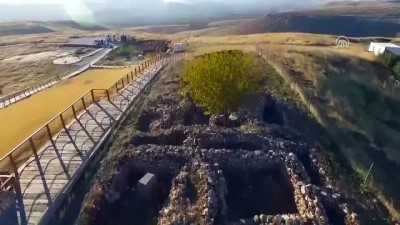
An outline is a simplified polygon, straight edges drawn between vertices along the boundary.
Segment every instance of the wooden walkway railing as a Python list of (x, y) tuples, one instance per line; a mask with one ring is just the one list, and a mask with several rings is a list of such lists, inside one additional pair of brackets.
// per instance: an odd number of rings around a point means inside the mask
[(10, 190), (16, 191), (17, 185), (19, 179), (18, 168), (22, 167), (26, 161), (38, 152), (46, 143), (53, 140), (53, 136), (59, 133), (59, 131), (63, 129), (82, 112), (88, 109), (89, 106), (102, 99), (107, 99), (110, 101), (112, 97), (116, 96), (120, 90), (124, 89), (129, 84), (143, 71), (150, 66), (155, 64), (165, 57), (165, 55), (157, 55), (144, 62), (119, 80), (107, 89), (92, 89), (86, 93), (60, 113), (51, 119), (44, 125), (23, 141), (6, 155), (0, 159), (0, 192)]
[(60, 75), (43, 81), (36, 84), (32, 86), (12, 93), (4, 96), (0, 96), (0, 108), (2, 108), (12, 104), (18, 101), (31, 95), (47, 88), (57, 83), (61, 80), (70, 75), (69, 72), (67, 72)]
[[(0, 109), (10, 105), (32, 95), (56, 84), (62, 80), (75, 76), (85, 71), (90, 68), (93, 64), (97, 62), (112, 51), (113, 50), (107, 49), (105, 52), (95, 59), (88, 64), (82, 67), (78, 70), (72, 73), (68, 72), (62, 74), (38, 83), (32, 86), (12, 93), (4, 96), (0, 96)], [(99, 49), (99, 51), (95, 51), (83, 57), (87, 57), (95, 54), (102, 50), (103, 49)], [(117, 45), (114, 49), (114, 50), (119, 47)]]

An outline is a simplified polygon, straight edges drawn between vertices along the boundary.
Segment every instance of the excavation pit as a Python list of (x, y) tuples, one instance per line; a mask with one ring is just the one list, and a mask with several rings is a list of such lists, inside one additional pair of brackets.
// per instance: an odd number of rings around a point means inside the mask
[(148, 134), (134, 136), (131, 140), (131, 142), (134, 146), (147, 145), (167, 145), (178, 146), (183, 145), (184, 140), (188, 139), (187, 138), (187, 137), (182, 130), (175, 130), (171, 131), (168, 131), (164, 133), (162, 133), (158, 135), (146, 135)]
[[(159, 212), (168, 198), (171, 187), (171, 182), (173, 178), (173, 174), (165, 173), (154, 173), (154, 174), (143, 171), (139, 172), (133, 172), (129, 174), (128, 182), (125, 189), (116, 205), (112, 207), (111, 211), (107, 210), (107, 214), (110, 215), (108, 222), (112, 224), (126, 225), (137, 224), (147, 225), (156, 224)], [(107, 224), (107, 220), (102, 224)]]
[(299, 154), (298, 158), (303, 165), (307, 172), (310, 178), (312, 184), (319, 186), (321, 186), (323, 182), (322, 181), (319, 173), (316, 169), (312, 164), (309, 153), (308, 152), (306, 153)]
[(227, 182), (228, 193), (226, 197), (226, 201), (228, 206), (227, 222), (239, 221), (241, 219), (245, 219), (252, 218), (256, 215), (264, 214), (268, 215), (289, 214), (298, 213), (293, 194), (293, 188), (290, 182), (289, 177), (283, 164), (278, 164), (272, 166), (261, 168), (247, 168), (244, 170), (224, 170), (224, 175)]
[(325, 208), (328, 219), (330, 223), (337, 225), (346, 225), (345, 220), (345, 215), (343, 211), (338, 207), (336, 207), (325, 205)]

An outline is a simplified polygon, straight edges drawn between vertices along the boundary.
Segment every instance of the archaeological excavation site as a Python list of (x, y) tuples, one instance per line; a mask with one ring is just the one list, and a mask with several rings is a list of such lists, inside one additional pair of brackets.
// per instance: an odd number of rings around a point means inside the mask
[(207, 116), (189, 100), (185, 99), (176, 91), (179, 86), (179, 78), (173, 69), (160, 76), (137, 110), (124, 127), (118, 143), (114, 143), (105, 159), (104, 158), (81, 208), (78, 225), (179, 225), (205, 225), (266, 224), (281, 225), (320, 224), (355, 225), (360, 224), (360, 218), (353, 206), (332, 184), (328, 166), (318, 144), (309, 142), (289, 129), (294, 123), (293, 109), (273, 99), (268, 93), (257, 96), (257, 107), (249, 107), (230, 117), (228, 125), (222, 126), (219, 116)]

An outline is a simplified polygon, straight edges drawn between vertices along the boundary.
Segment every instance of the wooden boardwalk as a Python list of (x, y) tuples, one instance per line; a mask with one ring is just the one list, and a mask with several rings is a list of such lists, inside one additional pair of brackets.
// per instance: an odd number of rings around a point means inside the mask
[(21, 195), (16, 197), (15, 204), (0, 215), (0, 225), (29, 225), (38, 224), (47, 209), (58, 206), (54, 203), (69, 193), (65, 192), (74, 179), (79, 175), (84, 163), (94, 153), (97, 146), (103, 141), (103, 137), (110, 131), (112, 123), (120, 118), (122, 114), (140, 91), (162, 67), (160, 62), (155, 66), (151, 66), (138, 76), (136, 80), (119, 92), (119, 94), (110, 101), (103, 100), (93, 104), (65, 129), (61, 132), (50, 142), (44, 147), (23, 166), (19, 169), (20, 173), (19, 178), (21, 189)]

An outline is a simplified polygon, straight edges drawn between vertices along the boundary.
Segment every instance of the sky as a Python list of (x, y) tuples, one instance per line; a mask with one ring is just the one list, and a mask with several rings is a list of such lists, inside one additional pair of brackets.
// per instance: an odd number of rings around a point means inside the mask
[[(51, 20), (67, 20), (71, 19), (77, 21), (95, 22), (94, 17), (99, 16), (98, 12), (103, 12), (100, 15), (120, 17), (121, 13), (106, 13), (117, 10), (129, 12), (138, 8), (142, 9), (135, 11), (135, 14), (144, 14), (153, 16), (157, 16), (163, 10), (164, 2), (181, 2), (194, 4), (207, 2), (222, 3), (241, 10), (247, 6), (263, 8), (279, 5), (294, 7), (296, 4), (300, 7), (328, 1), (330, 0), (0, 0), (0, 21), (19, 20), (40, 20), (44, 21)], [(224, 7), (217, 6), (214, 10), (224, 10)], [(213, 7), (207, 4), (203, 4), (203, 6)], [(168, 12), (173, 14), (175, 12)]]

